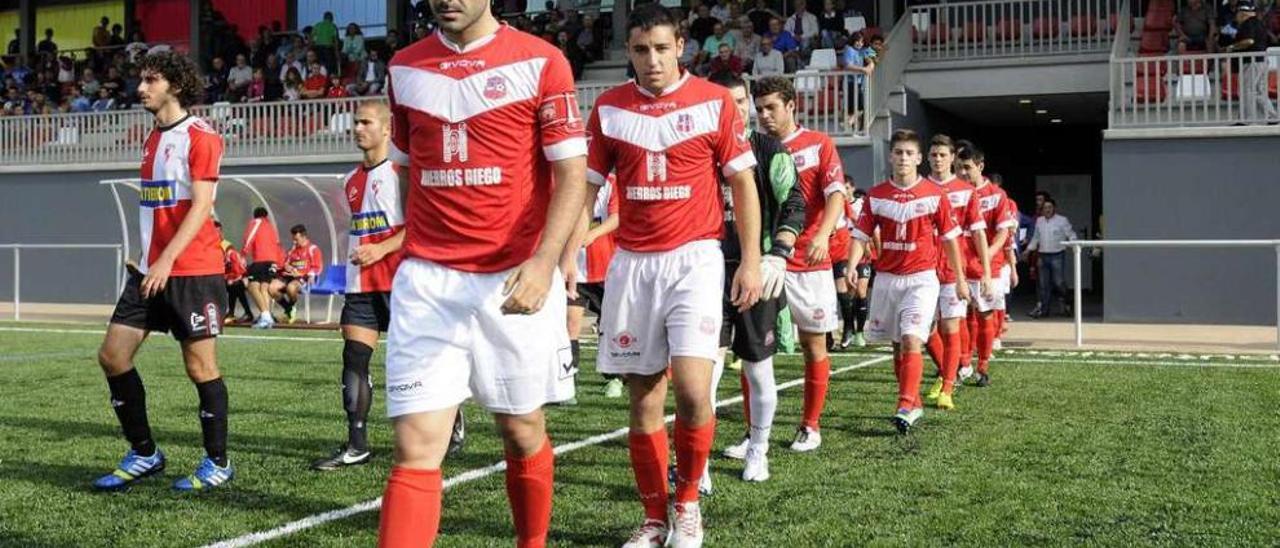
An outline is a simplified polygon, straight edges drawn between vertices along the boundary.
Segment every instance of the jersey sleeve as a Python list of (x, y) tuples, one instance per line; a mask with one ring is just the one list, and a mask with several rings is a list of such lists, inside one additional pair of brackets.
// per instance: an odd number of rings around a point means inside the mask
[(389, 188), (381, 189), (379, 200), (384, 202), (379, 204), (386, 217), (388, 224), (396, 230), (402, 229), (405, 223), (401, 201), (406, 198), (400, 195), (400, 165), (392, 165), (389, 170), (390, 176), (387, 181)]
[(716, 160), (721, 166), (723, 176), (727, 178), (745, 170), (755, 167), (756, 159), (753, 152), (745, 129), (745, 125), (729, 92), (726, 89), (722, 95), (722, 102), (719, 125), (715, 147)]
[(393, 72), (388, 68), (386, 79), (386, 87), (391, 115), (391, 140), (389, 148), (389, 156), (393, 163), (402, 166), (410, 166), (409, 148), (409, 128), (407, 111), (397, 102), (394, 89)]
[(313, 244), (309, 251), (309, 270), (308, 274), (318, 279), (324, 269), (323, 256), (319, 246)]
[(192, 182), (199, 181), (218, 181), (220, 174), (220, 165), (223, 153), (223, 143), (221, 138), (210, 129), (200, 127), (194, 124), (190, 130), (189, 170)]
[(835, 146), (829, 138), (824, 135), (819, 151), (819, 164), (822, 171), (822, 178), (823, 196), (827, 197), (835, 193), (844, 191), (844, 173), (842, 163)]
[(953, 215), (949, 200), (945, 193), (941, 193), (937, 208), (934, 213), (933, 219), (942, 240), (952, 240), (958, 237), (962, 231), (961, 227), (957, 225)]
[(980, 204), (975, 192), (969, 192), (969, 199), (964, 212), (965, 218), (960, 220), (963, 225), (963, 229), (967, 231), (986, 230), (986, 224), (980, 212)]
[(798, 178), (793, 158), (785, 150), (774, 154), (770, 160), (769, 172), (770, 182), (780, 205), (775, 236), (783, 232), (790, 232), (798, 236), (803, 230), (805, 224), (806, 206), (805, 199), (797, 182)]
[(242, 247), (242, 253), (247, 256), (253, 256), (254, 260), (258, 260), (253, 249), (257, 232), (261, 229), (261, 219), (253, 219), (248, 224), (244, 232), (244, 239)]
[(619, 202), (619, 193), (617, 192), (616, 181), (612, 181), (609, 190), (609, 198), (606, 207), (607, 214), (612, 215), (618, 214), (620, 205)]
[[(602, 132), (599, 118), (600, 102), (597, 102), (592, 112), (587, 129), (588, 144), (587, 181), (598, 186), (604, 185), (610, 172), (614, 169), (615, 157), (611, 142)], [(615, 194), (617, 189), (615, 184)]]
[(549, 161), (557, 161), (587, 155), (587, 145), (571, 69), (563, 54), (558, 51), (549, 56), (540, 83), (540, 101), (538, 109), (538, 120), (544, 156)]
[(869, 196), (862, 200), (861, 210), (858, 214), (854, 225), (853, 234), (856, 239), (863, 241), (871, 241), (876, 228), (871, 209), (871, 199)]
[(1016, 230), (1018, 224), (1016, 211), (1012, 205), (1012, 201), (1006, 195), (1001, 197), (1000, 203), (997, 207), (996, 214), (996, 223), (995, 230), (1002, 228)]

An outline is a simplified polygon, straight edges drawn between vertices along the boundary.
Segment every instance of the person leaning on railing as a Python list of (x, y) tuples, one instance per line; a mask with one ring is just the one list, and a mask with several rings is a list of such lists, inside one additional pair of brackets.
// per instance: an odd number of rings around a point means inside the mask
[(1242, 65), (1240, 89), (1241, 113), (1244, 119), (1250, 122), (1262, 121), (1272, 125), (1280, 122), (1280, 113), (1269, 98), (1268, 81), (1268, 66), (1265, 53), (1270, 44), (1270, 37), (1261, 19), (1257, 17), (1254, 0), (1238, 0), (1235, 18), (1237, 30), (1234, 43), (1227, 47), (1226, 52), (1247, 52), (1255, 54), (1239, 59)]

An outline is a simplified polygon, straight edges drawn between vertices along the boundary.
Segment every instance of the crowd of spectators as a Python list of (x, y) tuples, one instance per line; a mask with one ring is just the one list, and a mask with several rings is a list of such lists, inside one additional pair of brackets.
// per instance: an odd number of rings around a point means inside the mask
[[(1237, 17), (1238, 0), (1182, 0), (1177, 3), (1177, 11), (1173, 19), (1173, 36), (1176, 53), (1212, 53), (1223, 52), (1238, 40), (1238, 34), (1241, 24)], [(1255, 13), (1268, 36), (1270, 45), (1280, 45), (1280, 1), (1253, 1)]]

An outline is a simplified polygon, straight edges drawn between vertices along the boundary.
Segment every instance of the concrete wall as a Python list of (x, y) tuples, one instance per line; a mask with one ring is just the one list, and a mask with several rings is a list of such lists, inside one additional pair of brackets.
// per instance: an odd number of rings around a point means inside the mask
[[(137, 177), (136, 171), (101, 172), (0, 174), (0, 243), (85, 244), (118, 244), (121, 240), (119, 217), (110, 191), (98, 182), (104, 179)], [(116, 295), (113, 283), (115, 268), (115, 252), (111, 250), (27, 250), (22, 252), (22, 300), (29, 302), (85, 303), (113, 303)], [(351, 169), (352, 163), (224, 168), (224, 175), (239, 173), (341, 173)], [(0, 250), (0, 301), (11, 301), (13, 290), (13, 256), (10, 250)], [(136, 196), (122, 192), (126, 218), (136, 233)], [(227, 221), (230, 239), (238, 242), (243, 220)]]
[[(1280, 239), (1280, 159), (1280, 137), (1248, 138), (1200, 138), (1141, 140), (1106, 140), (1103, 145), (1103, 229), (1106, 239)], [(1273, 325), (1276, 321), (1276, 251), (1272, 249), (1180, 249), (1174, 250), (1114, 249), (1104, 252), (1104, 308), (1106, 321), (1133, 321)]]

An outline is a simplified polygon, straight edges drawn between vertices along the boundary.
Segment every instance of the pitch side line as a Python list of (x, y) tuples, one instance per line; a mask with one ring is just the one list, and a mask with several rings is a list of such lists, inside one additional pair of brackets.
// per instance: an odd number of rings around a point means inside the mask
[[(292, 341), (307, 341), (311, 342), (320, 341), (342, 343), (343, 339), (339, 336), (334, 338), (319, 337), (276, 336), (254, 335), (219, 334), (217, 338), (237, 340), (269, 340)], [(0, 332), (16, 332), (52, 334), (87, 334), (104, 335), (106, 330), (78, 329), (60, 329), (42, 328), (8, 327), (0, 327)]]
[[(345, 508), (317, 514), (265, 531), (254, 533), (208, 545), (205, 548), (241, 548), (253, 545), (358, 514), (378, 509), (381, 504), (381, 497)], [(601, 444), (628, 435), (629, 427), (624, 427), (616, 430), (577, 441), (556, 446), (553, 451), (558, 456), (584, 448)], [(443, 482), (444, 489), (481, 479), (505, 470), (507, 462), (501, 461), (487, 467), (471, 470), (450, 478)], [(886, 355), (866, 360), (830, 371), (832, 376), (863, 368), (888, 360), (890, 356)], [(743, 400), (742, 395), (716, 402), (716, 408), (737, 404)], [(799, 378), (778, 385), (778, 391), (802, 385), (805, 379)], [(665, 416), (666, 423), (674, 422), (674, 415)]]
[[(1147, 367), (1217, 368), (1242, 369), (1280, 369), (1280, 364), (1276, 363), (1256, 362), (1237, 362), (1233, 363), (1215, 362), (1187, 361), (1178, 362), (1174, 361), (1132, 360), (1101, 360), (1094, 358), (1085, 358), (1077, 361), (1074, 365), (1130, 366)], [(992, 364), (1033, 364), (1060, 365), (1064, 364), (1064, 359), (1025, 358), (1013, 356), (998, 356), (992, 360)]]

